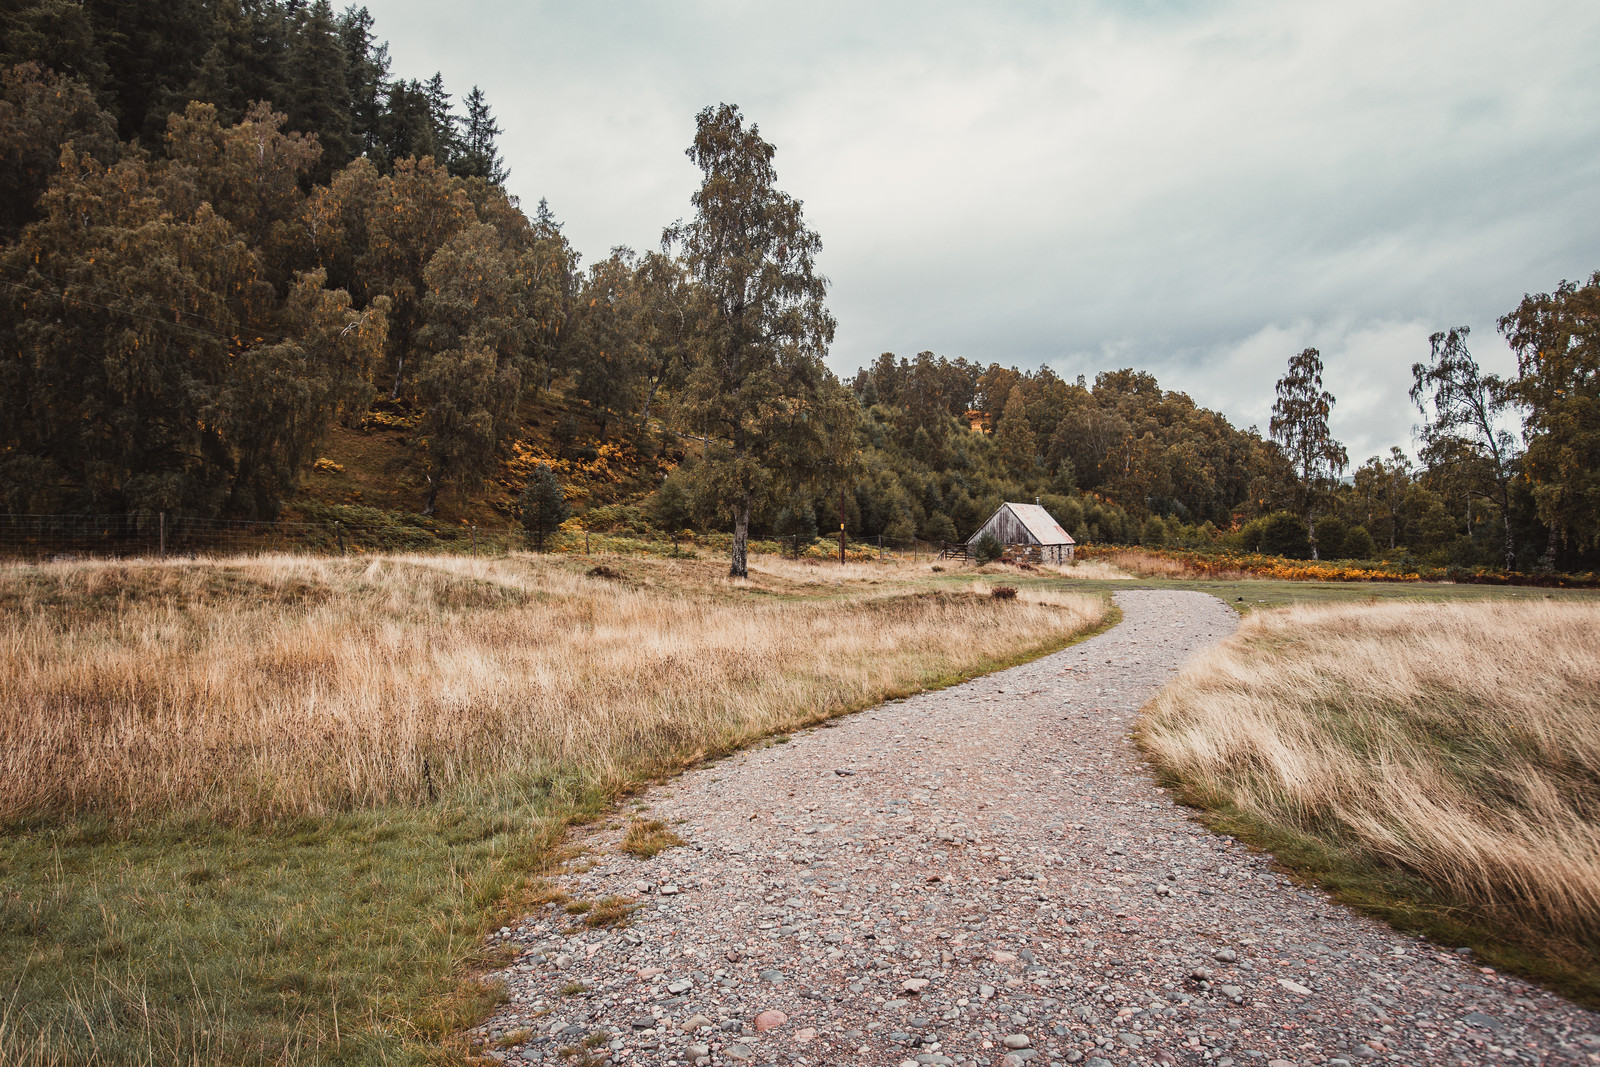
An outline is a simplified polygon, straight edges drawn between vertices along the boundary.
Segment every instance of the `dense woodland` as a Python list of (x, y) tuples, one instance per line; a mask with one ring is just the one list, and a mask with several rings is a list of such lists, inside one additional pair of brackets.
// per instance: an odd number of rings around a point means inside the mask
[[(1041, 500), (1079, 541), (1235, 547), (1319, 558), (1407, 558), (1462, 567), (1592, 569), (1600, 558), (1600, 276), (1525, 299), (1498, 324), (1519, 357), (1519, 375), (1507, 381), (1480, 373), (1462, 328), (1440, 331), (1413, 371), (1421, 450), (1353, 461), (1327, 431), (1332, 405), (1317, 352), (1289, 353), (1271, 426), (1243, 429), (1133, 368), (1075, 378), (935, 355), (883, 356), (842, 383), (822, 364), (835, 329), (800, 203), (778, 189), (771, 147), (734, 107), (707, 108), (688, 156), (705, 174), (692, 221), (666, 230), (659, 250), (617, 249), (585, 266), (544, 202), (529, 214), (506, 192), (493, 112), (476, 88), (456, 102), (441, 81), (394, 75), (367, 11), (282, 0), (135, 3), (3, 0), (0, 16), (0, 509), (10, 512), (274, 517), (291, 507), (330, 432), (385, 432), (400, 445), (382, 472), (420, 513), (439, 516), (483, 498), (514, 519), (524, 484), (601, 459), (632, 468), (633, 499), (604, 501), (632, 522), (808, 538), (845, 524), (855, 536), (957, 540), (970, 534), (1002, 499)], [(555, 421), (530, 414), (539, 399), (566, 412)]]

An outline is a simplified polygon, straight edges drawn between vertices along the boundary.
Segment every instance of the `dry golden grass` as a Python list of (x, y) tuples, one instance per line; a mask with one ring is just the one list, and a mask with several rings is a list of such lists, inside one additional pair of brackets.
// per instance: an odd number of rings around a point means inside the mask
[(1600, 950), (1600, 603), (1522, 602), (1352, 604), (1254, 613), (1221, 649), (1193, 665), (1150, 705), (1140, 739), (1159, 767), (1182, 783), (1192, 800), (1239, 815), (1280, 839), (1308, 842), (1334, 856), (1333, 866), (1366, 863), (1424, 881), (1442, 912), (1501, 931), (1593, 978)]
[(1136, 576), (1104, 558), (1080, 559), (1068, 564), (1049, 564), (1039, 565), (1042, 570), (1069, 578), (1088, 580), (1130, 580)]
[(1107, 610), (1101, 598), (1026, 591), (1013, 603), (909, 586), (896, 578), (928, 574), (925, 565), (756, 563), (748, 583), (721, 579), (721, 561), (610, 560), (611, 577), (586, 577), (584, 561), (392, 556), (359, 561), (270, 556), (241, 560), (64, 563), (0, 568), (0, 819), (101, 811), (119, 819), (178, 812), (237, 822), (432, 799), (494, 781), (500, 789), (559, 790), (565, 777), (626, 787), (645, 767), (660, 770), (899, 691), (1048, 645), (1096, 623)]
[(1182, 560), (1166, 558), (1135, 548), (1118, 548), (1105, 551), (1097, 551), (1092, 559), (1084, 561), (1081, 565), (1088, 566), (1098, 564), (1119, 572), (1119, 576), (1177, 580), (1197, 580), (1238, 581), (1256, 577), (1244, 570), (1205, 571)]

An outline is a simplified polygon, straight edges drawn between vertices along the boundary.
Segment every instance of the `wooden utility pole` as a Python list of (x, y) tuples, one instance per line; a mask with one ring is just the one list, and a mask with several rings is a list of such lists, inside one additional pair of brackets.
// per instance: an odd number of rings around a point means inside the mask
[(844, 488), (841, 484), (840, 493), (840, 533), (839, 537), (840, 551), (840, 564), (846, 563), (845, 501)]

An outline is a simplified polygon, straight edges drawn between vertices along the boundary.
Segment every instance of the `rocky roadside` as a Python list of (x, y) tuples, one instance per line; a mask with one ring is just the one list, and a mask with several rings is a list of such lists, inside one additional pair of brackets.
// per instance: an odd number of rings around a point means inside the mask
[[(636, 1065), (850, 1064), (1014, 1066), (1156, 1064), (1274, 1067), (1311, 1064), (1600, 1064), (1600, 1018), (1526, 984), (1475, 965), (1469, 955), (1406, 938), (1286, 878), (1269, 858), (1203, 828), (1156, 785), (1128, 737), (1136, 712), (1190, 655), (1232, 631), (1234, 612), (1201, 592), (1130, 590), (1117, 595), (1125, 621), (1110, 632), (1028, 665), (887, 705), (694, 771), (649, 795), (647, 817), (665, 820), (688, 844), (642, 860), (619, 852), (623, 825), (594, 828), (560, 887), (576, 904), (554, 903), (495, 935), (520, 951), (505, 973), (510, 1000), (477, 1030), (485, 1055), (501, 1062)], [(576, 908), (613, 898), (637, 904), (627, 927), (586, 926)]]

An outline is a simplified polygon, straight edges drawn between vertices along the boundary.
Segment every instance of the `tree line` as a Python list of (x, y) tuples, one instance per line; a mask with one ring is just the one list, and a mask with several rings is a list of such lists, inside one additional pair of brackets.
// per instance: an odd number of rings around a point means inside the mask
[(476, 86), (456, 106), (439, 73), (425, 80), (392, 74), (386, 44), (376, 38), (374, 20), (366, 8), (352, 6), (338, 13), (324, 0), (164, 0), (160, 4), (94, 0), (11, 0), (0, 6), (0, 67), (30, 62), (82, 85), (114, 121), (117, 138), (160, 153), (167, 135), (169, 114), (183, 113), (191, 100), (213, 104), (224, 125), (238, 123), (254, 105), (265, 100), (285, 116), (285, 128), (315, 138), (322, 151), (309, 173), (321, 183), (357, 157), (365, 157), (386, 174), (399, 159), (431, 157), (451, 174), (503, 183), (507, 173), (496, 144), (500, 130), (485, 96)]
[[(1242, 428), (1133, 368), (1074, 379), (922, 352), (910, 359), (887, 353), (843, 383), (823, 364), (835, 329), (802, 203), (778, 188), (774, 148), (731, 104), (703, 110), (687, 154), (703, 175), (691, 216), (643, 254), (621, 247), (585, 268), (544, 202), (529, 214), (503, 190), (494, 121), (475, 91), (465, 121), (451, 115), (441, 86), (393, 79), (365, 11), (268, 2), (176, 6), (65, 4), (78, 35), (35, 34), (47, 5), (14, 4), (5, 15), (13, 63), (0, 76), (0, 507), (12, 511), (274, 516), (333, 424), (381, 415), (408, 433), (405, 464), (425, 512), (501, 473), (508, 450), (528, 433), (520, 411), (530, 393), (557, 388), (587, 417), (587, 434), (677, 461), (646, 507), (660, 526), (732, 529), (736, 574), (750, 535), (812, 537), (841, 523), (854, 535), (953, 540), (968, 536), (1002, 501), (1038, 499), (1080, 542), (1218, 544), (1332, 558), (1411, 554), (1467, 566), (1556, 567), (1591, 561), (1600, 540), (1594, 313), (1600, 278), (1526, 299), (1499, 324), (1519, 357), (1519, 376), (1506, 382), (1478, 371), (1461, 328), (1440, 333), (1414, 374), (1423, 445), (1418, 466), (1397, 450), (1354, 468), (1327, 428), (1333, 403), (1315, 349), (1290, 359), (1267, 434)], [(544, 471), (526, 493), (530, 515), (564, 515)], [(344, 87), (316, 112), (305, 94), (332, 79)]]

